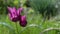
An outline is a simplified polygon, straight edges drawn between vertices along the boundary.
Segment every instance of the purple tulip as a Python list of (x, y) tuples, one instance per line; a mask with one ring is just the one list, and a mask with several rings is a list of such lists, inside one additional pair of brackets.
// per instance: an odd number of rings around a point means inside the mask
[(9, 13), (8, 13), (11, 21), (15, 22), (20, 21), (20, 23), (19, 24), (23, 27), (25, 27), (27, 24), (26, 16), (24, 15), (23, 17), (21, 14), (21, 10), (22, 12), (23, 8), (20, 8), (16, 9), (15, 7), (11, 8), (13, 7), (8, 7)]
[(8, 7), (9, 13), (9, 15), (10, 19), (14, 22), (16, 22), (20, 19), (18, 18), (22, 16), (20, 14), (23, 9), (21, 8), (18, 9), (18, 11), (15, 7), (11, 8), (13, 7)]
[(27, 22), (25, 14), (24, 16), (21, 16), (20, 23), (21, 26), (24, 27), (27, 25)]

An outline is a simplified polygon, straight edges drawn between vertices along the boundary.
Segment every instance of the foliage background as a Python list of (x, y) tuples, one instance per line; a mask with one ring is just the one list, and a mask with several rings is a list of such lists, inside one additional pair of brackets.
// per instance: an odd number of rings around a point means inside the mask
[[(54, 17), (50, 17), (52, 18), (49, 20), (46, 19), (44, 23), (43, 20), (45, 19), (43, 19), (41, 14), (38, 14), (40, 13), (36, 11), (35, 13), (35, 9), (34, 11), (31, 7), (28, 11), (27, 8), (29, 7), (27, 7), (23, 4), (27, 1), (25, 0), (0, 0), (0, 34), (39, 34), (45, 30), (46, 29), (49, 31), (46, 31), (42, 34), (59, 34), (60, 32), (60, 15), (59, 17), (60, 14)], [(9, 6), (14, 7), (14, 6), (18, 8), (19, 6), (20, 8), (21, 4), (24, 6), (21, 6), (25, 9), (24, 12), (27, 13), (27, 21), (28, 23), (26, 27), (22, 27), (19, 25), (19, 21), (18, 23), (15, 23), (9, 20), (7, 7)], [(60, 1), (60, 0), (57, 1), (58, 2), (58, 6), (60, 6), (59, 2), (60, 3), (59, 1)], [(54, 28), (50, 30), (47, 29), (52, 28)], [(60, 10), (60, 7), (59, 7), (58, 11), (60, 11), (59, 8)], [(55, 27), (57, 29), (54, 29)], [(20, 3), (21, 2), (23, 3)], [(17, 26), (17, 27), (16, 28), (16, 26)]]

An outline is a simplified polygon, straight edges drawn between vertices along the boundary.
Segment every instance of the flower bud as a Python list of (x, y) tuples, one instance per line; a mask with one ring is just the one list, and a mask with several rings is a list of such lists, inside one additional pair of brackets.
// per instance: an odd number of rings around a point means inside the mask
[(24, 16), (21, 16), (20, 23), (21, 26), (24, 27), (27, 25), (27, 22), (25, 14)]

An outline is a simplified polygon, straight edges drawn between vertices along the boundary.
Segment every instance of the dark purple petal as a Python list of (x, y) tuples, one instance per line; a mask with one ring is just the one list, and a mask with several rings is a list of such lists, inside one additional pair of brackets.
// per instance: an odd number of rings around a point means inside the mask
[(18, 18), (13, 18), (12, 20), (13, 22), (17, 22), (18, 20)]
[(23, 28), (24, 27), (27, 25), (27, 21), (20, 21), (19, 25), (20, 24)]
[(12, 18), (11, 14), (9, 14), (10, 20), (14, 22), (17, 22), (18, 20), (17, 16), (13, 17)]
[(25, 27), (27, 24), (26, 16), (21, 16), (20, 23), (19, 24), (23, 27)]

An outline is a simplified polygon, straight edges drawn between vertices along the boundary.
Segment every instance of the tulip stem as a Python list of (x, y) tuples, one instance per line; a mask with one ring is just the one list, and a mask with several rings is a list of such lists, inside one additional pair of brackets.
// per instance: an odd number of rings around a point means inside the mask
[(18, 34), (19, 34), (18, 27), (17, 26), (17, 22), (16, 25), (16, 29)]

